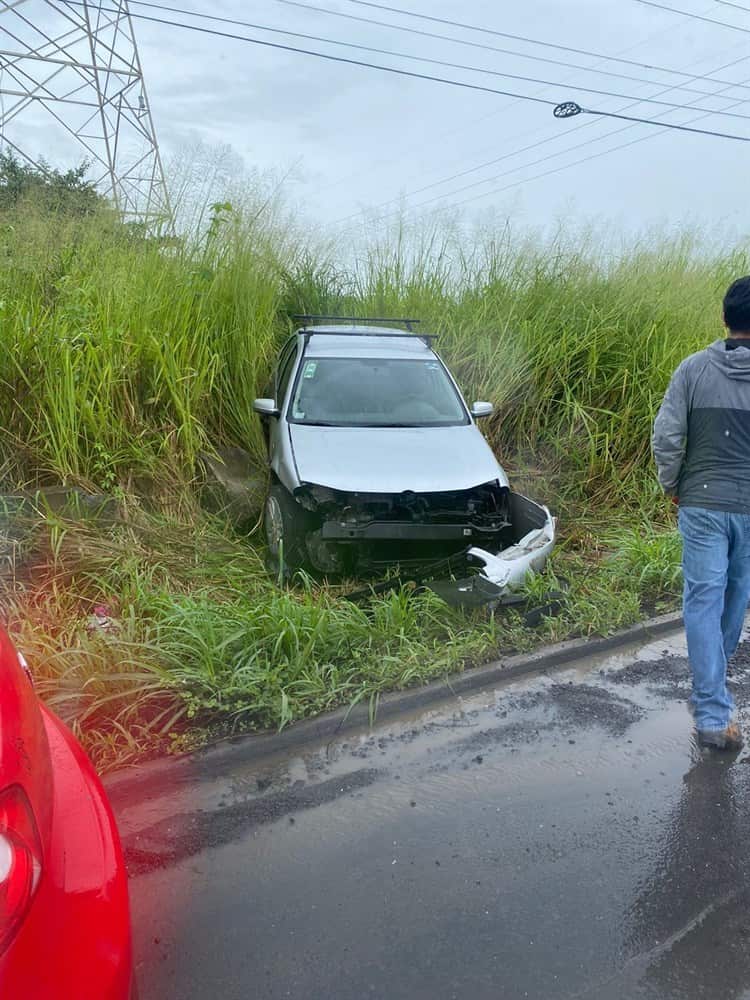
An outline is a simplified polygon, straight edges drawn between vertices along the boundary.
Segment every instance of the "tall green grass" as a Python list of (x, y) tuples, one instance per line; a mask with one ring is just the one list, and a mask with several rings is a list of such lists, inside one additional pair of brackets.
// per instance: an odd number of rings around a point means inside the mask
[(214, 440), (238, 440), (259, 456), (259, 432), (250, 404), (271, 363), (283, 290), (274, 230), (260, 219), (245, 221), (227, 212), (194, 246), (169, 248), (131, 238), (99, 220), (52, 222), (29, 207), (0, 230), (0, 318), (5, 346), (0, 363), (0, 423), (8, 475), (17, 481), (44, 479), (108, 487), (129, 485), (134, 479), (188, 478), (198, 451)]
[[(19, 575), (13, 588), (6, 584), (3, 595), (4, 614), (34, 673), (38, 690), (71, 723), (100, 763), (121, 761), (153, 747), (168, 748), (175, 733), (212, 725), (224, 733), (241, 728), (280, 727), (311, 714), (362, 701), (374, 706), (381, 692), (414, 685), (485, 659), (499, 643), (496, 622), (487, 616), (468, 617), (447, 608), (433, 595), (400, 588), (362, 607), (341, 598), (340, 591), (309, 585), (282, 591), (266, 576), (257, 551), (243, 539), (230, 537), (223, 523), (195, 510), (191, 532), (175, 517), (137, 512), (104, 534), (99, 527), (50, 518), (37, 524), (32, 535), (33, 570)], [(92, 628), (92, 608), (106, 602), (110, 629)]]
[(695, 238), (632, 246), (615, 259), (561, 244), (538, 245), (485, 235), (470, 245), (460, 233), (434, 231), (371, 247), (346, 267), (333, 254), (294, 242), (272, 216), (240, 215), (220, 206), (209, 229), (189, 245), (169, 248), (127, 239), (107, 221), (50, 219), (28, 207), (0, 228), (0, 336), (6, 348), (0, 356), (0, 432), (8, 476), (17, 481), (47, 479), (125, 489), (140, 477), (187, 482), (198, 451), (213, 443), (239, 444), (262, 461), (259, 427), (250, 403), (266, 383), (278, 344), (289, 328), (289, 313), (314, 311), (417, 316), (440, 335), (440, 349), (470, 396), (492, 399), (498, 407), (487, 432), (500, 452), (524, 449), (562, 458), (581, 484), (606, 500), (652, 498), (649, 458), (649, 425), (671, 372), (682, 357), (721, 335), (719, 301), (729, 279), (750, 267), (745, 253), (705, 256)]
[[(312, 584), (287, 593), (268, 582), (257, 538), (239, 538), (198, 510), (194, 485), (197, 454), (215, 445), (239, 445), (263, 466), (263, 446), (251, 400), (264, 391), (278, 347), (291, 328), (291, 312), (420, 317), (440, 337), (439, 348), (470, 398), (494, 400), (498, 409), (485, 428), (501, 459), (526, 487), (560, 512), (563, 538), (556, 564), (571, 580), (574, 596), (564, 617), (543, 627), (546, 637), (610, 630), (637, 617), (642, 602), (673, 600), (679, 588), (678, 552), (650, 466), (650, 425), (672, 370), (683, 357), (721, 335), (719, 302), (730, 279), (750, 269), (747, 252), (708, 252), (694, 236), (635, 243), (617, 255), (596, 252), (593, 242), (517, 240), (508, 230), (467, 235), (456, 228), (401, 232), (359, 250), (305, 242), (263, 204), (247, 212), (216, 205), (210, 224), (188, 242), (165, 247), (134, 238), (107, 218), (55, 219), (27, 204), (0, 220), (0, 472), (6, 492), (26, 484), (65, 483), (117, 494), (126, 522), (102, 531), (43, 519), (38, 526), (31, 572), (7, 577), (2, 594), (6, 615), (35, 664), (46, 696), (75, 724), (98, 757), (124, 759), (194, 723), (273, 725), (422, 680), (529, 641), (512, 619), (471, 620), (427, 597), (400, 591), (363, 610)], [(88, 634), (84, 622), (97, 601), (113, 605), (119, 628), (111, 635)]]
[(719, 299), (731, 278), (750, 269), (747, 253), (705, 256), (695, 238), (632, 246), (615, 259), (576, 245), (516, 243), (508, 232), (465, 238), (460, 232), (432, 230), (370, 247), (345, 265), (334, 252), (300, 244), (262, 212), (242, 215), (220, 205), (209, 228), (190, 244), (167, 248), (126, 238), (107, 220), (51, 220), (27, 207), (0, 227), (0, 319), (5, 350), (0, 357), (0, 432), (8, 476), (17, 481), (44, 479), (126, 489), (140, 478), (189, 481), (197, 452), (213, 442), (238, 444), (262, 461), (262, 442), (251, 402), (267, 381), (275, 351), (289, 327), (289, 313), (317, 311), (385, 315), (415, 315), (440, 335), (440, 349), (470, 397), (493, 399), (498, 410), (486, 430), (501, 453), (525, 451), (561, 461), (580, 484), (603, 501), (654, 500), (649, 467), (649, 426), (672, 370), (681, 358), (721, 335)]
[(371, 248), (351, 278), (351, 294), (331, 303), (367, 312), (416, 315), (440, 333), (440, 348), (471, 397), (492, 399), (499, 408), (489, 427), (490, 438), (501, 453), (521, 449), (562, 459), (574, 479), (602, 501), (647, 501), (652, 508), (654, 496), (649, 449), (650, 425), (672, 372), (681, 359), (723, 334), (719, 303), (730, 280), (750, 269), (748, 254), (736, 250), (707, 257), (695, 235), (635, 243), (617, 256), (595, 252), (588, 241), (580, 247), (561, 240), (544, 245), (515, 241), (510, 233), (479, 235), (473, 245), (462, 234), (432, 232), (416, 243), (399, 241)]

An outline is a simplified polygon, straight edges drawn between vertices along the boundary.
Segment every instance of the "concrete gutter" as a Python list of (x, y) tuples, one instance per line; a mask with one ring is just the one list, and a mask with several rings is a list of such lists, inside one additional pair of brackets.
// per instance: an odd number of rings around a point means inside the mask
[[(368, 703), (361, 703), (352, 708), (344, 708), (293, 724), (280, 732), (244, 735), (223, 740), (193, 753), (175, 757), (166, 757), (110, 773), (103, 779), (110, 797), (122, 801), (158, 794), (167, 785), (172, 791), (181, 784), (213, 779), (234, 766), (302, 748), (306, 744), (330, 742), (353, 730), (366, 728), (371, 724)], [(607, 637), (595, 639), (574, 639), (503, 659), (414, 688), (382, 695), (378, 703), (376, 724), (409, 712), (427, 708), (455, 697), (470, 694), (516, 678), (543, 674), (587, 657), (611, 652), (632, 644), (644, 643), (679, 630), (683, 624), (681, 612), (677, 612), (650, 619)]]

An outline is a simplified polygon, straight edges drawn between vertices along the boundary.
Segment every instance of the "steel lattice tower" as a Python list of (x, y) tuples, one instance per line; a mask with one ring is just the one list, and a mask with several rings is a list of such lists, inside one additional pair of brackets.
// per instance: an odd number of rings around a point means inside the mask
[[(46, 169), (45, 161), (31, 153), (29, 135), (37, 134), (36, 144), (45, 148), (50, 128), (65, 132), (79, 146), (78, 153), (90, 163), (91, 177), (101, 192), (112, 200), (124, 220), (141, 222), (151, 229), (172, 229), (172, 212), (127, 0), (59, 0), (0, 0), (0, 144), (13, 149), (22, 159), (40, 169)], [(23, 126), (25, 139), (12, 138), (19, 126)]]

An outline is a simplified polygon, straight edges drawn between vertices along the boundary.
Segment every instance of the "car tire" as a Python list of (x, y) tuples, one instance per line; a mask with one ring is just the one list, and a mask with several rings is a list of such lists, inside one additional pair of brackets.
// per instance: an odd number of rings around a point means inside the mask
[(306, 530), (305, 513), (281, 484), (275, 483), (270, 486), (264, 509), (264, 525), (269, 564), (273, 572), (287, 577), (292, 575), (297, 570), (305, 566), (305, 549), (304, 542)]

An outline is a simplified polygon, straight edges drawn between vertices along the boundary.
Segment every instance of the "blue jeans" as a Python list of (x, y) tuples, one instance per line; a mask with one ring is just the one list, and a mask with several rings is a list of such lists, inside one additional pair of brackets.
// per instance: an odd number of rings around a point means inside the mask
[(697, 728), (701, 730), (722, 730), (730, 723), (735, 705), (726, 683), (727, 662), (737, 649), (750, 596), (750, 515), (722, 512), (696, 507), (680, 507), (678, 521), (683, 541), (683, 561), (684, 589), (683, 610), (693, 682), (691, 701)]

